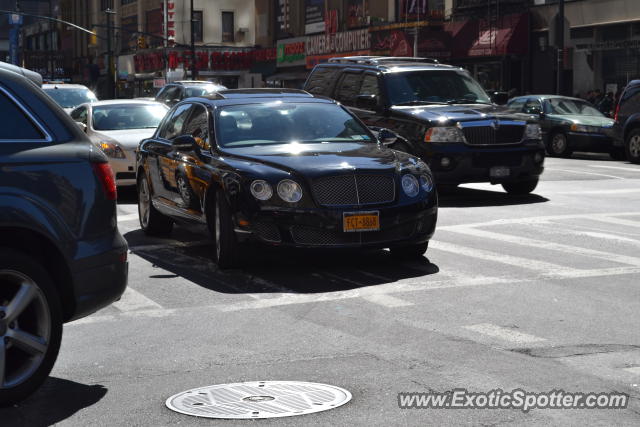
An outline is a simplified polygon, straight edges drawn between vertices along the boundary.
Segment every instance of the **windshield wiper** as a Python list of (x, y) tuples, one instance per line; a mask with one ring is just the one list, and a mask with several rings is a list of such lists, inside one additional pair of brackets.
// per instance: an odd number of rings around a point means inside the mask
[(474, 104), (491, 105), (491, 103), (487, 102), (483, 102), (476, 100), (472, 100), (464, 98), (460, 98), (458, 99), (454, 99), (446, 101), (447, 104)]

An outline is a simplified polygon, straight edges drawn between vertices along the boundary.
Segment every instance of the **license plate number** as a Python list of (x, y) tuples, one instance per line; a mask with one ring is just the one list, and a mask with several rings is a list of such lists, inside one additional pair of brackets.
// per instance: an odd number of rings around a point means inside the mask
[(379, 211), (372, 211), (370, 212), (347, 212), (343, 213), (343, 228), (344, 232), (374, 231), (380, 230)]
[(490, 170), (490, 177), (506, 177), (510, 175), (510, 171), (508, 167), (499, 166), (497, 167), (492, 167)]

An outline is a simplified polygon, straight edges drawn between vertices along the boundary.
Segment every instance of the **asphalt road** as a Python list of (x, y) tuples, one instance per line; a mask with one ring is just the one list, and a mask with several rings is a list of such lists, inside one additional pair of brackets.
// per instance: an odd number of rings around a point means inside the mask
[[(295, 380), (332, 384), (349, 390), (354, 397), (348, 404), (329, 411), (296, 417), (254, 421), (266, 425), (438, 425), (449, 424), (640, 425), (640, 167), (598, 155), (571, 159), (547, 159), (543, 180), (533, 196), (509, 198), (499, 186), (469, 185), (442, 199), (437, 231), (426, 258), (418, 262), (394, 262), (386, 251), (338, 254), (266, 249), (251, 251), (246, 269), (221, 273), (210, 260), (211, 244), (196, 230), (178, 227), (170, 239), (151, 239), (140, 233), (134, 195), (122, 192), (119, 225), (131, 247), (129, 288), (121, 301), (89, 317), (66, 325), (61, 352), (51, 377), (37, 394), (17, 407), (0, 410), (0, 425), (125, 426), (212, 425), (244, 425), (248, 421), (221, 421), (197, 418), (172, 412), (163, 405), (167, 397), (187, 389), (214, 384), (261, 380)], [(526, 413), (516, 409), (398, 409), (398, 392), (450, 391), (456, 387), (478, 391), (523, 389), (529, 391), (624, 392), (632, 396), (628, 409), (534, 409)]]

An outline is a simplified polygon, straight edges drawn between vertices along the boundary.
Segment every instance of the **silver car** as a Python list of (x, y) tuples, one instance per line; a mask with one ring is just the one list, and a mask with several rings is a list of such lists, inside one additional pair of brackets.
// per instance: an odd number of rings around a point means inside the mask
[(98, 147), (109, 157), (109, 161), (115, 175), (117, 186), (136, 185), (135, 172), (136, 150), (140, 141), (153, 135), (158, 125), (168, 111), (168, 107), (163, 104), (152, 101), (130, 100), (110, 100), (84, 104), (71, 111), (71, 117), (81, 125), (94, 144)]
[(75, 84), (67, 84), (61, 83), (59, 84), (43, 84), (42, 89), (59, 105), (68, 113), (81, 104), (94, 102), (98, 101), (97, 97), (90, 89), (83, 85)]

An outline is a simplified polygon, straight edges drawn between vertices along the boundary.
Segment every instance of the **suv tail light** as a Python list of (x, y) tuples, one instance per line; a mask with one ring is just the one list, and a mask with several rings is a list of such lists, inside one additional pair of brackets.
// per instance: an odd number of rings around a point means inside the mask
[(117, 191), (115, 179), (113, 171), (109, 163), (104, 163), (92, 163), (92, 166), (96, 175), (103, 186), (107, 199), (112, 200), (117, 200)]
[(618, 117), (620, 109), (621, 102), (619, 101), (617, 105), (615, 110), (614, 119), (616, 122), (618, 121)]

